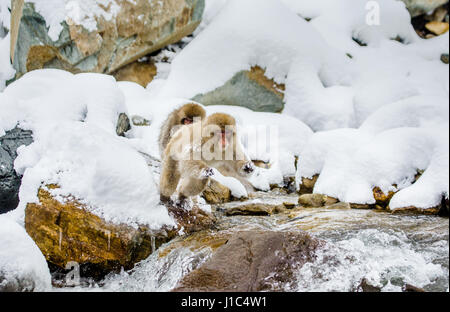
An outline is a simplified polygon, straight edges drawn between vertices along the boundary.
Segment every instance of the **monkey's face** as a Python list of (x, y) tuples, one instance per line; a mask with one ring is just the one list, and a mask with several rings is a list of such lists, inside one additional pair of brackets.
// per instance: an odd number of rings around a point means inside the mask
[(194, 122), (194, 118), (190, 117), (184, 117), (186, 118), (182, 118), (181, 123), (183, 125), (189, 125), (193, 123)]
[(219, 143), (222, 148), (222, 149), (226, 149), (228, 147), (229, 143), (233, 141), (234, 132), (232, 128), (231, 130), (231, 127), (227, 127), (226, 129), (220, 129), (220, 131), (216, 132), (216, 135), (219, 141)]

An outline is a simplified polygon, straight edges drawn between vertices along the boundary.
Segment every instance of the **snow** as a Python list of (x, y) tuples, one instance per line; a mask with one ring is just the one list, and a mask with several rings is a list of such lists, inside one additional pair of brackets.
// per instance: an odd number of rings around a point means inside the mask
[(245, 188), (241, 183), (240, 181), (232, 177), (227, 177), (222, 175), (218, 170), (214, 169), (214, 174), (211, 178), (231, 190), (231, 192), (232, 196), (238, 199), (243, 198), (247, 198), (248, 194)]
[(51, 289), (51, 278), (47, 262), (39, 249), (32, 239), (29, 237), (24, 228), (4, 215), (0, 215), (0, 289), (13, 289), (21, 291), (47, 291)]
[(61, 32), (63, 29), (62, 22), (72, 23), (83, 26), (86, 30), (91, 31), (97, 30), (97, 23), (96, 18), (99, 17), (103, 18), (108, 21), (116, 17), (120, 10), (120, 7), (115, 0), (54, 0), (50, 1), (46, 0), (28, 0), (25, 2), (33, 3), (36, 11), (43, 17), (46, 22), (49, 29), (48, 35), (53, 41), (57, 41)]
[[(271, 162), (272, 167), (268, 170), (258, 168), (250, 181), (260, 189), (267, 190), (271, 182), (280, 183), (284, 177), (296, 174), (298, 186), (302, 177), (320, 176), (314, 191), (336, 197), (343, 201), (358, 203), (374, 203), (372, 190), (376, 185), (384, 191), (398, 191), (391, 203), (390, 209), (413, 206), (425, 209), (438, 206), (443, 196), (448, 197), (448, 137), (444, 134), (448, 126), (448, 66), (439, 61), (441, 54), (448, 53), (449, 33), (429, 40), (419, 38), (412, 27), (409, 14), (402, 1), (384, 0), (373, 3), (365, 0), (319, 1), (269, 0), (220, 1), (208, 0), (205, 12), (206, 18), (196, 36), (174, 59), (167, 79), (158, 80), (155, 97), (160, 99), (173, 97), (190, 98), (198, 94), (209, 92), (221, 86), (238, 72), (258, 65), (266, 70), (266, 75), (276, 82), (285, 84), (285, 108), (280, 118), (268, 113), (270, 120), (259, 120), (257, 113), (250, 113), (241, 108), (210, 107), (207, 112), (223, 111), (233, 114), (244, 127), (242, 139), (251, 159)], [(245, 126), (254, 124), (278, 128), (280, 141), (278, 148), (273, 148), (273, 142), (266, 142), (248, 133)], [(314, 131), (309, 133), (295, 128), (299, 121)], [(423, 169), (424, 175), (413, 185), (415, 175)], [(278, 151), (278, 158), (264, 149)], [(296, 155), (299, 157), (298, 170), (294, 167)], [(295, 117), (296, 122), (285, 119)], [(254, 149), (252, 145), (263, 147)]]
[(159, 192), (153, 177), (143, 157), (127, 140), (116, 135), (116, 124), (119, 114), (127, 111), (125, 97), (112, 76), (96, 74), (81, 74), (75, 75), (59, 70), (42, 70), (31, 72), (9, 86), (0, 96), (0, 134), (18, 125), (22, 128), (32, 130), (34, 141), (30, 146), (19, 148), (15, 166), (16, 171), (24, 176), (20, 192), (20, 206), (13, 212), (18, 222), (23, 222), (24, 210), (27, 202), (38, 202), (37, 191), (41, 185), (56, 184), (61, 188), (50, 191), (61, 203), (70, 195), (82, 201), (90, 211), (114, 223), (124, 223), (135, 226), (141, 223), (157, 230), (164, 225), (174, 225), (165, 207), (159, 205)]

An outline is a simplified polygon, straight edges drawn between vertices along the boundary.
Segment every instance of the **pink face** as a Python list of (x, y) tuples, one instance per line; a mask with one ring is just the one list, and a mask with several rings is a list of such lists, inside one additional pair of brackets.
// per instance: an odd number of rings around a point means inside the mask
[(182, 122), (183, 125), (189, 125), (193, 123), (193, 119), (189, 117), (185, 117), (187, 118), (183, 118), (181, 122)]

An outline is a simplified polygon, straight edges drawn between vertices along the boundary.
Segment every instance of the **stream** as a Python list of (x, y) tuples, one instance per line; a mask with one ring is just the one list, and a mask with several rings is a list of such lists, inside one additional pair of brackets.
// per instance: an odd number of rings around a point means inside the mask
[[(402, 291), (402, 287), (407, 284), (429, 291), (448, 292), (449, 288), (449, 219), (434, 216), (398, 215), (372, 210), (360, 210), (317, 208), (301, 209), (291, 213), (282, 213), (270, 216), (225, 216), (224, 210), (244, 203), (236, 202), (212, 207), (218, 218), (217, 227), (213, 230), (203, 231), (187, 237), (177, 238), (162, 246), (148, 258), (140, 263), (132, 271), (108, 275), (102, 282), (65, 290), (94, 291), (145, 291), (156, 292), (171, 291), (183, 277), (209, 259), (216, 249), (225, 243), (228, 237), (234, 233), (247, 230), (296, 231), (305, 231), (326, 242), (316, 253), (315, 260), (296, 270), (294, 281), (281, 286), (282, 291), (297, 292), (356, 291), (363, 280), (383, 291)], [(249, 201), (276, 204), (288, 202), (295, 203), (299, 197), (295, 195), (285, 195), (274, 192), (260, 193)]]

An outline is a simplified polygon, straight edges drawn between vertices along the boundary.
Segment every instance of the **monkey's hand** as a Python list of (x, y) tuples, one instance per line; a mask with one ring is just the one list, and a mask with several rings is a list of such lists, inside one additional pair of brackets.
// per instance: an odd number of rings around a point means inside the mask
[(255, 169), (255, 168), (252, 162), (247, 162), (242, 168), (243, 173), (246, 173), (244, 174), (249, 175), (253, 173)]
[(201, 173), (201, 177), (206, 178), (210, 178), (208, 177), (214, 176), (214, 170), (211, 168), (207, 168), (203, 169)]

